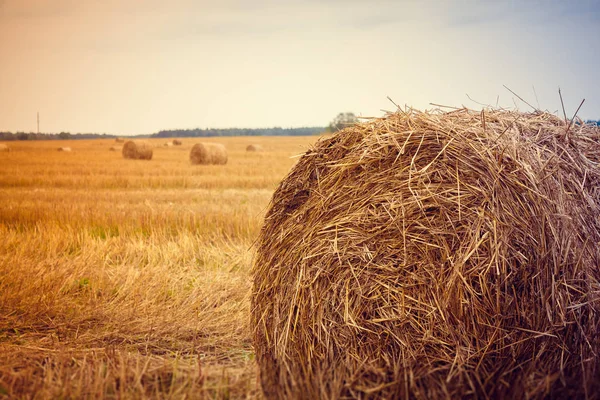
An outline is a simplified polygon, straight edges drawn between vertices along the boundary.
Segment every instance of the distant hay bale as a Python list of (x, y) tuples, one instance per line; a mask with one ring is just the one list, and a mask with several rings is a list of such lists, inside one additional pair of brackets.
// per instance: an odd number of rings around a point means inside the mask
[(173, 142), (167, 142), (162, 145), (165, 147), (171, 147), (173, 146)]
[(148, 142), (144, 141), (137, 141), (130, 140), (125, 142), (122, 149), (122, 153), (123, 157), (127, 159), (146, 160), (151, 160), (153, 155), (153, 151), (152, 147)]
[(524, 113), (490, 110), (478, 112), (462, 109), (451, 112), (399, 112), (342, 130), (308, 150), (275, 191), (259, 237), (253, 266), (252, 313), (253, 339), (264, 394), (268, 398), (403, 398), (426, 399), (449, 398), (598, 398), (600, 383), (600, 128), (578, 123), (568, 127), (564, 121), (548, 113)]
[(190, 162), (193, 164), (214, 164), (221, 165), (226, 164), (228, 160), (228, 156), (227, 151), (224, 145), (216, 143), (208, 143), (199, 143), (194, 145), (190, 152)]
[(246, 147), (246, 151), (249, 152), (260, 152), (264, 151), (264, 147), (258, 144), (251, 144)]
[(111, 146), (109, 149), (109, 151), (116, 151), (114, 152), (120, 151), (118, 152), (122, 151), (122, 146)]
[(182, 141), (178, 139), (175, 139), (172, 141), (173, 145), (182, 145)]
[(125, 140), (122, 138), (116, 138), (115, 141), (121, 143), (123, 143)]
[(69, 147), (59, 147), (57, 150), (60, 152), (70, 152), (73, 150)]
[(11, 149), (6, 144), (0, 143), (0, 152), (9, 152)]

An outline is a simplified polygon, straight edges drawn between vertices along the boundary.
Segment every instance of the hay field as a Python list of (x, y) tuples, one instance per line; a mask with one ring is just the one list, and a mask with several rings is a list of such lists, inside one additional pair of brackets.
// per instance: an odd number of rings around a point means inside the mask
[[(260, 396), (249, 329), (249, 272), (253, 245), (273, 190), (297, 159), (290, 157), (304, 151), (317, 137), (292, 138), (233, 138), (183, 139), (183, 146), (163, 148), (164, 139), (150, 140), (155, 147), (152, 161), (123, 159), (121, 153), (108, 151), (115, 139), (82, 141), (11, 142), (11, 151), (0, 156), (0, 398), (251, 398)], [(224, 143), (229, 152), (229, 163), (223, 166), (191, 166), (188, 159), (192, 145), (201, 141)], [(263, 153), (246, 153), (248, 143), (258, 143), (266, 148)], [(61, 145), (73, 148), (70, 154), (55, 151)]]

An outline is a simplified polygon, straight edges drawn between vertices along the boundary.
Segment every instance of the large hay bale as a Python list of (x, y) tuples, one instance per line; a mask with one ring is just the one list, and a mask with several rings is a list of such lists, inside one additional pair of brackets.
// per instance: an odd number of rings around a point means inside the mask
[(228, 160), (228, 156), (227, 151), (224, 145), (217, 143), (198, 143), (193, 146), (190, 152), (190, 162), (193, 164), (216, 164), (221, 165), (226, 164)]
[(253, 269), (252, 312), (253, 337), (264, 395), (268, 398), (417, 398), (598, 398), (600, 388), (600, 129), (578, 123), (571, 126), (551, 114), (496, 111), (474, 112), (465, 109), (447, 113), (400, 112), (343, 130), (308, 150), (276, 190), (259, 237)]
[(174, 144), (172, 145), (182, 145), (182, 141), (178, 139), (173, 139), (172, 143)]
[(264, 151), (264, 147), (258, 144), (251, 144), (246, 147), (246, 151), (249, 152), (260, 152)]
[(143, 141), (135, 141), (129, 140), (123, 145), (122, 152), (123, 157), (127, 159), (146, 160), (151, 160), (153, 155), (153, 151), (152, 147), (149, 142)]
[(0, 152), (8, 152), (10, 151), (10, 147), (9, 147), (5, 144), (4, 143), (0, 143)]
[(73, 150), (69, 147), (59, 147), (57, 150), (60, 152), (70, 152)]

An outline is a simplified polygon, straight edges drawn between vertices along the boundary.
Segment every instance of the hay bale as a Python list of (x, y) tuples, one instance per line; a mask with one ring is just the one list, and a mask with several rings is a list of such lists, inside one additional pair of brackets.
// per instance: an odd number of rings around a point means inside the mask
[(178, 139), (173, 139), (173, 142), (172, 140), (173, 145), (182, 145), (182, 141)]
[(463, 109), (448, 113), (400, 112), (343, 130), (319, 142), (303, 156), (275, 192), (259, 237), (253, 269), (252, 310), (253, 339), (264, 393), (269, 399), (284, 398), (581, 398), (600, 394), (600, 129), (578, 123), (568, 128), (564, 121), (547, 113), (530, 114), (489, 110), (481, 113)]
[(0, 152), (9, 152), (11, 149), (6, 144), (0, 143)]
[(127, 159), (146, 160), (151, 160), (153, 155), (153, 151), (152, 147), (149, 142), (143, 141), (137, 141), (129, 140), (123, 145), (122, 152), (123, 157)]
[(204, 164), (202, 165), (213, 164), (222, 165), (227, 163), (228, 159), (227, 151), (224, 145), (216, 143), (199, 143), (194, 145), (190, 152), (190, 162), (193, 164)]
[(165, 147), (172, 147), (173, 145), (173, 143), (171, 142), (167, 142), (162, 145)]
[(122, 138), (117, 138), (116, 137), (115, 142), (122, 143), (126, 141)]
[(246, 151), (249, 152), (260, 152), (264, 151), (264, 149), (261, 145), (257, 144), (251, 144), (246, 147)]
[(122, 151), (122, 146), (111, 146), (109, 149), (109, 151), (113, 151), (117, 152), (118, 150), (118, 152)]
[(69, 147), (59, 147), (57, 150), (60, 152), (70, 152), (73, 150)]

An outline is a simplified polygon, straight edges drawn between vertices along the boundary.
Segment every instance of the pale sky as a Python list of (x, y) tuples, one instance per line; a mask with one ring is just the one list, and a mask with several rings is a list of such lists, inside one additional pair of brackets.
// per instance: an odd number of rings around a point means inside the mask
[[(582, 118), (600, 118), (600, 0), (506, 0), (403, 1), (373, 0), (296, 0), (282, 1), (260, 0), (0, 0), (0, 131), (36, 131), (36, 112), (40, 112), (41, 132), (92, 132), (118, 134), (148, 134), (164, 129), (184, 128), (273, 127), (325, 126), (340, 112), (350, 111), (363, 116), (380, 116), (394, 107), (388, 96), (396, 103), (423, 109), (434, 103), (480, 109), (480, 105), (468, 99), (467, 94), (478, 102), (501, 106), (514, 107), (513, 95), (502, 87), (506, 85), (535, 106), (562, 114), (558, 92), (560, 86), (569, 118), (584, 97), (586, 101), (579, 114)], [(515, 98), (521, 111), (530, 109)]]

